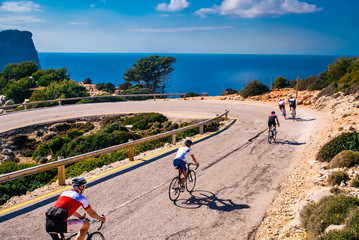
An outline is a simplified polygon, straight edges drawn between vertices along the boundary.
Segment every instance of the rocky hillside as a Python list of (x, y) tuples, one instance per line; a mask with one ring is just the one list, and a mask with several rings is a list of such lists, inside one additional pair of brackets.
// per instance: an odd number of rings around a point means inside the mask
[(0, 70), (2, 70), (7, 64), (12, 63), (19, 63), (27, 61), (32, 61), (37, 63), (40, 70), (40, 64), (37, 50), (35, 48), (32, 38), (32, 33), (28, 31), (10, 30), (5, 30), (0, 32)]

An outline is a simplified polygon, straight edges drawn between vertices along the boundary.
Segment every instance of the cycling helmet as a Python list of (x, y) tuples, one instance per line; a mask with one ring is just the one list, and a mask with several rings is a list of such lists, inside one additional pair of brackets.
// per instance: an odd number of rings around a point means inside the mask
[(291, 100), (293, 97), (294, 96), (290, 96)]
[(282, 98), (280, 98), (279, 101), (282, 101)]
[(272, 111), (271, 114), (275, 114), (275, 111)]
[(72, 186), (75, 188), (77, 188), (83, 185), (87, 184), (87, 180), (83, 177), (76, 177), (72, 179)]
[(189, 147), (194, 143), (190, 140), (186, 140), (185, 143), (186, 146)]

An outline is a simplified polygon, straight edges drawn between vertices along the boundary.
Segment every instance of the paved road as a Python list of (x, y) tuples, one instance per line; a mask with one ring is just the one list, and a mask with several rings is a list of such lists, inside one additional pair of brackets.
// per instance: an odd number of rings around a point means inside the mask
[[(106, 239), (207, 239), (254, 239), (256, 230), (266, 213), (266, 210), (279, 192), (280, 185), (297, 151), (305, 145), (311, 135), (316, 133), (320, 126), (321, 118), (313, 112), (299, 109), (299, 121), (283, 120), (280, 116), (281, 124), (277, 138), (278, 143), (274, 145), (267, 144), (266, 133), (259, 134), (265, 129), (267, 116), (275, 106), (226, 101), (147, 101), (146, 102), (106, 103), (58, 107), (0, 116), (0, 131), (33, 122), (39, 122), (49, 119), (115, 112), (159, 111), (169, 113), (173, 118), (176, 114), (203, 115), (212, 116), (227, 109), (231, 111), (229, 116), (239, 118), (231, 127), (216, 135), (194, 144), (193, 150), (201, 165), (197, 172), (198, 176), (196, 190), (192, 195), (184, 192), (176, 203), (171, 202), (168, 197), (168, 184), (176, 173), (171, 164), (175, 153), (166, 154), (138, 165), (129, 171), (123, 171), (109, 176), (90, 185), (85, 193), (94, 209), (101, 213), (106, 213), (108, 220), (103, 231)], [(49, 239), (44, 232), (44, 211), (53, 204), (55, 198), (40, 202), (37, 205), (0, 216), (0, 239)]]

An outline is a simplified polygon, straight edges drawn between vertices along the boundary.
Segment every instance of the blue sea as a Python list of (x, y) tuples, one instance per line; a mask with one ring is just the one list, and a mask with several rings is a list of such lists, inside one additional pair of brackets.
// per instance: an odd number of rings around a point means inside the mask
[(298, 75), (300, 79), (313, 75), (318, 75), (328, 69), (328, 65), (333, 63), (339, 56), (314, 55), (252, 55), (230, 54), (143, 54), (135, 53), (131, 54), (125, 53), (39, 53), (40, 62), (42, 69), (47, 69), (52, 68), (56, 69), (66, 67), (73, 80), (80, 82), (89, 77), (94, 84), (101, 83), (112, 83), (116, 86), (124, 82), (123, 77), (126, 70), (132, 67), (133, 64), (142, 57), (147, 57), (153, 55), (176, 57), (176, 61), (173, 65), (174, 70), (168, 83), (165, 91), (168, 93), (184, 93), (193, 92), (201, 94), (205, 92), (212, 96), (219, 95), (227, 88), (231, 88), (240, 91), (252, 80), (257, 80), (269, 86), (274, 81), (276, 77), (281, 76), (289, 80), (295, 80)]

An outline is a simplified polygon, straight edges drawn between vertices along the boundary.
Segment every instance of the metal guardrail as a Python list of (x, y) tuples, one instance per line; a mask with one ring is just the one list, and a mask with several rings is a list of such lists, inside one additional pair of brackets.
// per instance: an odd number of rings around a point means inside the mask
[(24, 103), (18, 104), (14, 104), (0, 107), (0, 109), (5, 109), (3, 110), (15, 108), (20, 106), (24, 106), (26, 110), (28, 105), (32, 105), (44, 103), (59, 102), (60, 106), (62, 102), (78, 100), (87, 99), (107, 98), (115, 98), (119, 97), (123, 98), (134, 97), (154, 97), (154, 100), (156, 100), (156, 97), (176, 96), (178, 96), (187, 95), (185, 94), (177, 93), (175, 94), (137, 94), (123, 95), (119, 95), (99, 96), (86, 97), (70, 98), (50, 100)]
[(211, 119), (179, 129), (174, 130), (164, 133), (144, 138), (118, 145), (103, 149), (98, 150), (64, 159), (49, 163), (9, 173), (0, 175), (0, 183), (6, 182), (12, 180), (31, 175), (56, 168), (58, 168), (58, 173), (59, 185), (65, 185), (65, 166), (74, 163), (87, 159), (114, 152), (118, 151), (125, 148), (129, 148), (129, 160), (134, 161), (134, 146), (167, 137), (172, 135), (172, 144), (176, 144), (176, 134), (198, 127), (200, 127), (200, 134), (203, 134), (205, 125), (215, 120), (218, 120), (224, 116), (227, 121), (229, 112), (227, 109), (225, 112)]

